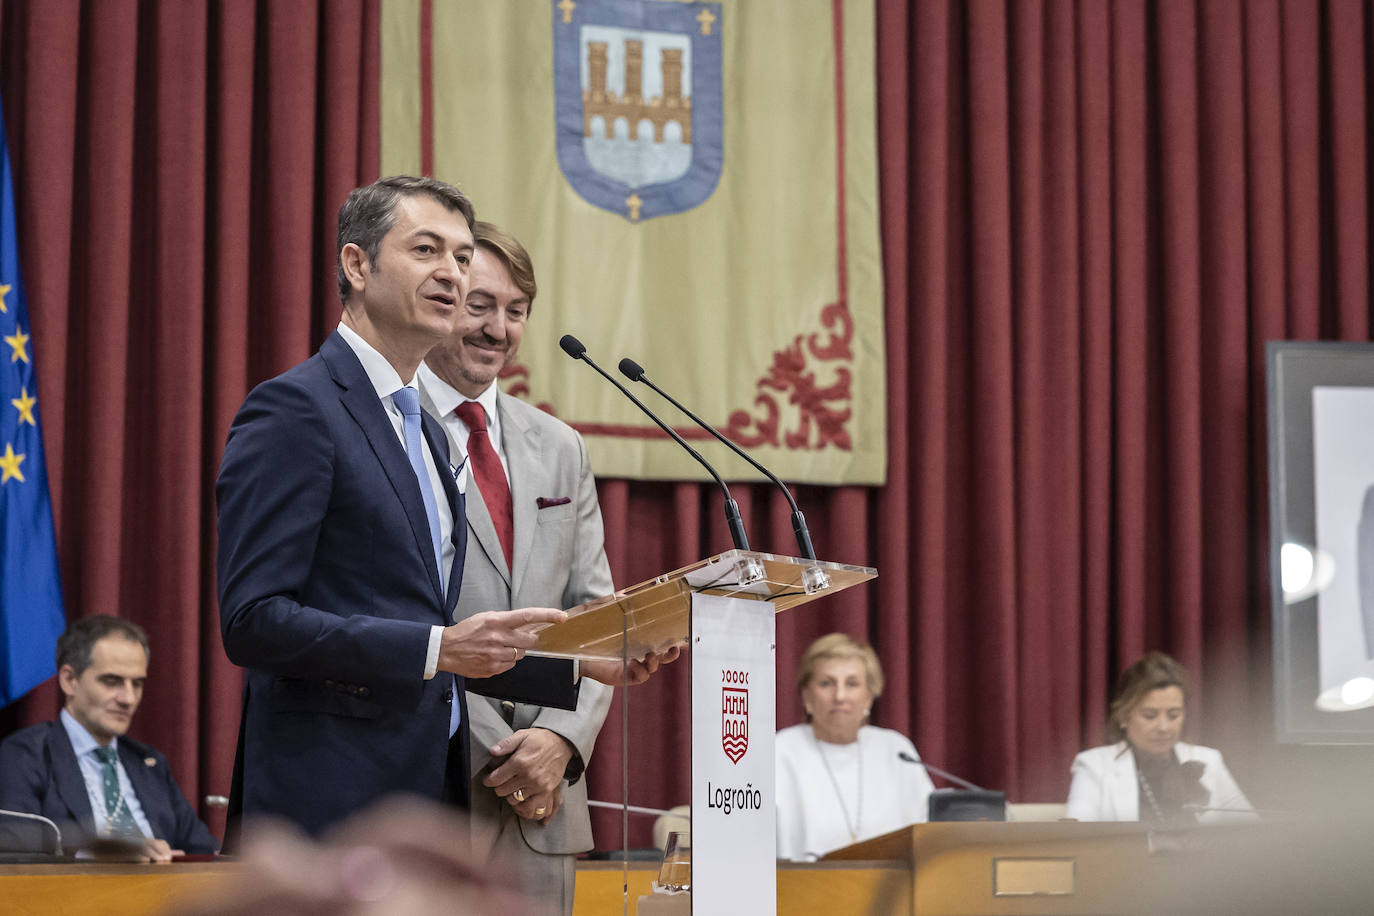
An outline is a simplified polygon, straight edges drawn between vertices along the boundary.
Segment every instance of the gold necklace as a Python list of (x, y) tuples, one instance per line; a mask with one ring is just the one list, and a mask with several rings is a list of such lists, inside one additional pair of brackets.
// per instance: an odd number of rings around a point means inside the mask
[(126, 805), (126, 801), (122, 785), (120, 785), (116, 805), (113, 811), (106, 814), (107, 833), (112, 833), (116, 821)]

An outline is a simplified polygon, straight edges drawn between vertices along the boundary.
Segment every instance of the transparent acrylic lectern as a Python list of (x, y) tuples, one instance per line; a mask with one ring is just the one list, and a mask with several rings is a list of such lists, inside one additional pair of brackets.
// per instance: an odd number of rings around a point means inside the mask
[(772, 602), (777, 614), (876, 577), (876, 569), (737, 549), (697, 562), (568, 610), (568, 620), (542, 629), (533, 653), (557, 657), (614, 659), (641, 658), (651, 652), (661, 652), (675, 644), (687, 644), (692, 595), (701, 594)]
[[(686, 739), (691, 744), (693, 835), (690, 895), (640, 897), (639, 912), (688, 913), (695, 905), (699, 912), (760, 914), (776, 910), (773, 771), (775, 648), (772, 616), (876, 577), (876, 569), (734, 549), (568, 610), (568, 620), (540, 630), (534, 654), (581, 659), (636, 659), (680, 645), (690, 647), (692, 722)], [(709, 839), (705, 828), (714, 823), (709, 778), (701, 789), (703, 773), (720, 780), (720, 768), (750, 775), (745, 789), (759, 789), (752, 825), (722, 840), (718, 827)], [(660, 813), (628, 804), (629, 691), (622, 703), (621, 801), (622, 837), (628, 837), (628, 815)], [(623, 911), (629, 913), (629, 852), (624, 849)], [(724, 688), (720, 679), (737, 664), (744, 679)], [(747, 652), (753, 647), (750, 663), (722, 661), (734, 651)]]

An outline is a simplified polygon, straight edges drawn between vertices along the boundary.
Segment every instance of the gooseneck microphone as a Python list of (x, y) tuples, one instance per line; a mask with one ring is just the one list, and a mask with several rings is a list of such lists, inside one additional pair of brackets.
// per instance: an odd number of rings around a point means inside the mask
[(52, 856), (62, 856), (62, 841), (61, 832), (56, 823), (49, 818), (36, 814), (5, 809), (0, 809), (0, 817), (10, 817), (28, 820), (43, 824), (52, 831), (53, 837)]
[(723, 493), (725, 515), (730, 531), (734, 547), (741, 550), (750, 550), (749, 544), (737, 503), (731, 496), (728, 486), (717, 472), (695, 449), (651, 411), (625, 387), (587, 356), (585, 346), (574, 336), (565, 333), (560, 339), (559, 344), (562, 350), (574, 359), (585, 362), (610, 382), (661, 429), (685, 450), (710, 473)]
[(929, 771), (963, 788), (981, 792), (988, 791), (979, 786), (930, 764), (913, 756), (905, 751), (899, 751), (898, 756), (902, 761), (923, 767)]
[(627, 357), (619, 361), (618, 370), (632, 381), (644, 383), (684, 414), (764, 475), (784, 494), (792, 511), (792, 523), (801, 557), (815, 561), (816, 557), (804, 516), (789, 489), (780, 479), (736, 444), (679, 402), (647, 377), (643, 368), (633, 360)]

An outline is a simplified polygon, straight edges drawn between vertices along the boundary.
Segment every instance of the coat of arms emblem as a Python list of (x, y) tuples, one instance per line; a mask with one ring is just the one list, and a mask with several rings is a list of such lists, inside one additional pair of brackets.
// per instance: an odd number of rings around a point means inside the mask
[(588, 202), (637, 222), (694, 208), (709, 198), (718, 183), (723, 163), (721, 4), (656, 0), (554, 0), (553, 7), (557, 155), (562, 172), (574, 189)]
[(738, 764), (748, 750), (748, 715), (749, 697), (747, 688), (722, 687), (722, 746), (725, 754), (734, 764)]

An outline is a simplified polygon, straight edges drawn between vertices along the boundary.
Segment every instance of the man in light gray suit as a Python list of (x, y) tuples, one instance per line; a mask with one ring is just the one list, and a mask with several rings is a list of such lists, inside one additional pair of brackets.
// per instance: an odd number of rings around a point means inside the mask
[[(456, 619), (485, 610), (538, 606), (566, 608), (612, 593), (613, 586), (604, 546), (602, 518), (583, 440), (570, 426), (499, 389), (494, 380), (518, 349), (536, 291), (530, 256), (517, 240), (493, 225), (479, 221), (474, 224), (475, 249), (470, 286), (453, 335), (430, 352), (418, 373), (421, 405), (444, 425), (455, 464), (466, 459), (468, 543)], [(583, 771), (611, 701), (612, 688), (584, 679), (575, 712), (469, 696), (472, 760), (472, 819), (475, 853), (486, 853), (514, 871), (514, 880), (539, 906), (538, 912), (570, 914), (573, 904), (574, 854), (593, 847)]]

